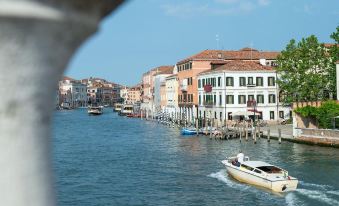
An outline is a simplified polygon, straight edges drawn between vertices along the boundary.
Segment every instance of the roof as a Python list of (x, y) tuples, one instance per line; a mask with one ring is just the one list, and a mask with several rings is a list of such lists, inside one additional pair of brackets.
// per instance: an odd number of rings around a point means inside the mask
[(240, 50), (205, 50), (178, 62), (178, 64), (184, 63), (188, 61), (197, 60), (247, 60), (258, 59), (256, 60), (263, 59), (276, 59), (280, 52), (272, 51), (259, 51), (253, 48), (244, 48)]
[(260, 62), (247, 61), (243, 61), (238, 60), (234, 61), (230, 61), (223, 64), (215, 69), (211, 70), (209, 70), (199, 73), (199, 75), (210, 73), (213, 73), (223, 71), (276, 71), (270, 66), (265, 66), (259, 63)]
[(160, 74), (172, 74), (173, 72), (173, 70), (174, 66), (172, 65), (168, 65), (170, 66), (160, 66), (153, 69), (152, 70), (152, 71), (156, 71), (155, 75)]
[(72, 78), (67, 76), (63, 76), (62, 80), (64, 81), (67, 80), (74, 81), (76, 80)]
[(246, 161), (241, 164), (243, 164), (247, 165), (253, 168), (255, 168), (263, 166), (275, 166), (262, 161)]
[(173, 74), (168, 76), (167, 75), (166, 79), (170, 79), (175, 77), (179, 75), (177, 74)]

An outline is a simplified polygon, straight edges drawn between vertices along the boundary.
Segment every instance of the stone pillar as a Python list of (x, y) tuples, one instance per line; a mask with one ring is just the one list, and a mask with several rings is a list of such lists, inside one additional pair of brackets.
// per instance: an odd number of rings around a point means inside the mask
[(0, 165), (2, 165), (0, 172), (0, 205), (13, 206), (52, 206), (56, 204), (54, 191), (52, 170), (50, 136), (51, 115), (54, 108), (55, 90), (64, 70), (75, 51), (88, 37), (95, 33), (100, 20), (118, 6), (123, 0), (4, 0), (0, 0), (0, 87), (1, 98), (0, 105)]

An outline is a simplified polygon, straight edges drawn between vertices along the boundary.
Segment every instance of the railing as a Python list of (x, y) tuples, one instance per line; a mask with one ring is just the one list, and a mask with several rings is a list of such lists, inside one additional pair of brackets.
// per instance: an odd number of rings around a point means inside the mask
[(208, 107), (212, 107), (216, 104), (212, 101), (204, 101), (203, 104), (203, 106)]

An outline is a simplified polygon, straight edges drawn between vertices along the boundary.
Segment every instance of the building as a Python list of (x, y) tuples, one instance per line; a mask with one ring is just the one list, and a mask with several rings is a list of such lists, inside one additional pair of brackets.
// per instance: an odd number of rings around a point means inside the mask
[(261, 58), (265, 65), (274, 66), (275, 64), (275, 60), (279, 52), (273, 52), (259, 51), (255, 49), (249, 48), (244, 48), (237, 51), (213, 50), (205, 50), (197, 54), (180, 61), (177, 64), (178, 79), (179, 83), (178, 100), (179, 110), (181, 119), (185, 119), (191, 121), (197, 116), (198, 96), (198, 86), (197, 75), (200, 73), (211, 69), (211, 63), (216, 61), (221, 62), (225, 62), (237, 60), (252, 61), (259, 62)]
[(173, 74), (173, 66), (168, 67), (168, 68), (158, 72), (155, 74), (154, 75), (154, 107), (156, 112), (164, 112), (166, 105), (167, 101), (166, 100), (166, 77), (171, 76), (169, 75)]
[(138, 85), (131, 87), (128, 91), (128, 102), (131, 104), (136, 104), (141, 102), (141, 84), (138, 84)]
[(178, 103), (178, 91), (179, 87), (178, 80), (177, 69), (178, 68), (174, 67), (173, 74), (167, 77), (166, 78), (165, 86), (166, 88), (166, 104), (165, 111), (172, 117), (177, 118), (179, 110)]
[(120, 89), (120, 98), (123, 99), (123, 103), (126, 104), (128, 103), (128, 94), (129, 88), (126, 86)]
[(60, 105), (63, 104), (68, 104), (71, 108), (83, 107), (87, 106), (87, 86), (79, 81), (76, 80), (68, 77), (63, 77), (63, 78), (59, 83), (59, 91), (60, 91), (59, 95), (59, 99)]
[(143, 74), (142, 79), (141, 101), (141, 108), (144, 112), (144, 114), (149, 115), (153, 115), (155, 114), (154, 95), (155, 97), (154, 90), (155, 78), (156, 74), (158, 74), (162, 72), (172, 71), (173, 70), (173, 66), (159, 66)]
[(279, 100), (279, 89), (276, 83), (277, 74), (273, 66), (266, 66), (265, 60), (261, 60), (260, 62), (236, 60), (222, 63), (211, 63), (211, 69), (200, 73), (198, 76), (198, 92), (199, 118), (206, 119), (214, 119), (221, 123), (225, 120), (252, 118), (253, 120), (255, 114), (256, 119), (270, 120), (275, 121), (281, 119), (286, 119), (290, 118), (290, 107), (284, 107)]
[(98, 104), (102, 104), (103, 96), (103, 85), (104, 84), (95, 82), (90, 84), (89, 85), (87, 89), (88, 103), (90, 104), (94, 104), (94, 103)]

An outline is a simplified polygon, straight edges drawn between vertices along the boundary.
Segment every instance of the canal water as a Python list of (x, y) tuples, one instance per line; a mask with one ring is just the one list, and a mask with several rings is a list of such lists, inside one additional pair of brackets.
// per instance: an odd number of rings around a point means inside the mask
[[(339, 205), (339, 149), (304, 145), (284, 142), (280, 145), (274, 140), (269, 143), (262, 138), (255, 146), (252, 141), (240, 143), (238, 140), (222, 141), (211, 140), (205, 136), (193, 137), (187, 137), (181, 136), (178, 128), (172, 128), (150, 121), (121, 117), (107, 108), (102, 116), (88, 116), (86, 110), (80, 109), (71, 111), (58, 111), (54, 114), (53, 137), (54, 168), (56, 177), (56, 186), (59, 205), (82, 206), (96, 205), (100, 206), (115, 205), (240, 205)], [(297, 191), (279, 195), (263, 189), (241, 183), (228, 176), (220, 161), (227, 156), (235, 155), (239, 150), (243, 150), (245, 154), (255, 159), (269, 162), (288, 170), (290, 175), (297, 177), (300, 181)]]

